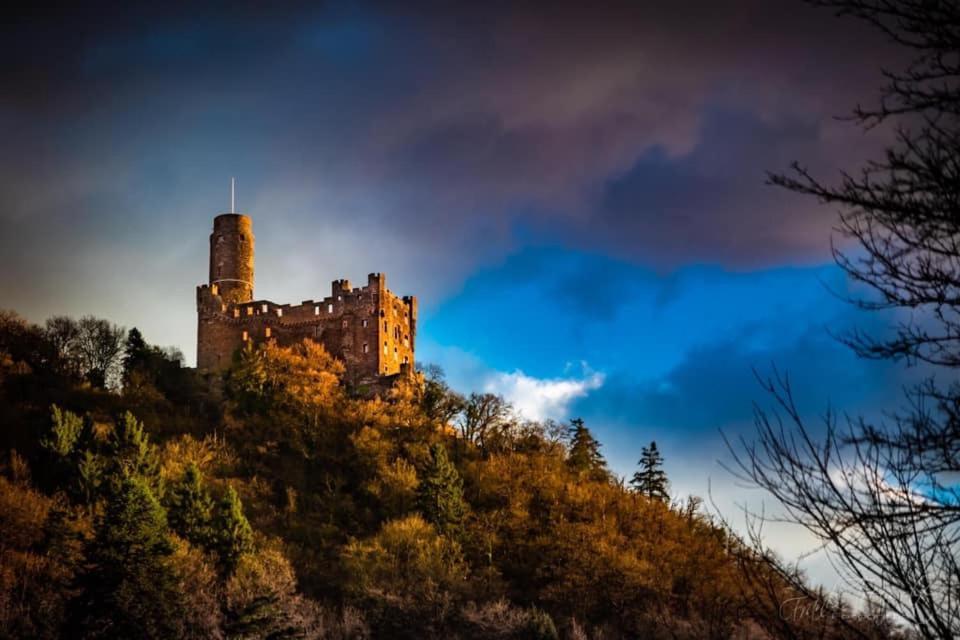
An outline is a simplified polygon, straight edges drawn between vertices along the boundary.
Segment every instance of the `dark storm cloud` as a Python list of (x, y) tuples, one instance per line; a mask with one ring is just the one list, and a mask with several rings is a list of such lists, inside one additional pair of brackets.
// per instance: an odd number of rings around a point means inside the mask
[[(253, 152), (279, 151), (277, 174), (289, 170), (322, 182), (333, 157), (339, 159), (337, 172), (387, 192), (388, 205), (404, 223), (463, 215), (499, 215), (512, 202), (536, 205), (557, 215), (591, 219), (595, 195), (654, 148), (679, 159), (701, 144), (703, 111), (717, 102), (750, 112), (768, 123), (766, 144), (782, 145), (777, 161), (809, 149), (795, 145), (789, 126), (801, 117), (816, 136), (825, 117), (841, 112), (874, 89), (878, 42), (857, 26), (794, 2), (741, 1), (728, 3), (612, 4), (590, 6), (466, 4), (458, 8), (415, 7), (400, 13), (375, 4), (362, 8), (292, 6), (283, 12), (263, 12), (243, 3), (167, 14), (160, 9), (102, 13), (87, 11), (58, 20), (36, 17), (12, 22), (12, 54), (3, 67), (8, 110), (41, 118), (53, 112), (62, 126), (109, 127), (129, 109), (148, 117), (137, 124), (160, 135), (178, 119), (196, 123), (197, 111), (235, 112), (239, 124), (268, 130)], [(749, 145), (736, 159), (748, 180), (758, 180), (770, 157)], [(725, 181), (730, 158), (714, 157), (717, 183)], [(173, 112), (154, 111), (150, 106), (173, 107)]]
[[(10, 15), (2, 35), (0, 121), (5, 140), (0, 152), (0, 269), (27, 272), (36, 280), (29, 292), (13, 281), (7, 303), (45, 314), (77, 291), (63, 283), (62, 271), (105, 287), (135, 287), (120, 274), (93, 271), (131, 252), (146, 265), (178, 256), (169, 277), (188, 284), (203, 279), (203, 240), (211, 216), (223, 206), (223, 185), (230, 175), (240, 175), (241, 204), (257, 216), (262, 279), (268, 296), (294, 298), (334, 277), (365, 274), (372, 265), (431, 300), (452, 291), (476, 268), (522, 247), (520, 227), (549, 241), (668, 269), (689, 262), (718, 262), (738, 268), (823, 257), (831, 214), (762, 187), (763, 172), (797, 158), (825, 171), (867, 155), (873, 147), (831, 117), (874, 94), (879, 63), (892, 60), (883, 42), (857, 24), (788, 0), (714, 2), (571, 4), (481, 3), (447, 4), (289, 4), (268, 11), (259, 3), (79, 7), (62, 14)], [(47, 304), (35, 304), (37, 283), (46, 283)], [(187, 321), (189, 300), (172, 309)]]
[(767, 170), (785, 170), (794, 158), (803, 157), (823, 175), (825, 168), (837, 170), (852, 162), (850, 151), (863, 137), (855, 131), (850, 144), (838, 149), (822, 145), (820, 124), (809, 118), (794, 117), (777, 122), (765, 122), (761, 117), (742, 111), (710, 110), (703, 114), (698, 145), (681, 158), (671, 158), (658, 148), (642, 155), (626, 174), (608, 182), (591, 221), (598, 244), (625, 252), (641, 247), (653, 262), (664, 263), (693, 257), (701, 260), (748, 267), (826, 255), (826, 236), (836, 213), (831, 208), (818, 206), (807, 199), (764, 184)]

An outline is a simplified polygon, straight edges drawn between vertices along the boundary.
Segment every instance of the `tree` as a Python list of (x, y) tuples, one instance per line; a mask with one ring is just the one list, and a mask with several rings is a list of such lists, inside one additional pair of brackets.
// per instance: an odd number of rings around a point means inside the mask
[(129, 638), (165, 638), (182, 636), (180, 609), (182, 605), (181, 593), (170, 560), (173, 548), (167, 534), (165, 513), (143, 478), (128, 477), (112, 492), (103, 514), (97, 522), (96, 534), (87, 551), (91, 567), (81, 579), (82, 592), (73, 604), (71, 628), (82, 630), (84, 637)]
[(84, 423), (81, 417), (69, 411), (63, 411), (56, 405), (51, 405), (51, 419), (52, 423), (49, 435), (42, 438), (40, 442), (41, 446), (59, 459), (64, 460), (72, 456), (76, 445), (83, 431)]
[(168, 516), (171, 528), (194, 545), (206, 547), (212, 543), (211, 528), (213, 509), (213, 502), (203, 483), (202, 473), (194, 462), (187, 466), (181, 479), (169, 492)]
[(462, 395), (450, 389), (445, 379), (443, 370), (437, 365), (426, 365), (422, 370), (424, 377), (423, 392), (421, 398), (421, 405), (424, 411), (430, 419), (442, 425), (450, 424), (464, 409), (465, 401)]
[(123, 376), (124, 386), (128, 383), (130, 379), (131, 373), (146, 366), (150, 359), (151, 351), (139, 330), (135, 327), (128, 332), (124, 347), (124, 355), (122, 360)]
[(600, 451), (600, 444), (585, 425), (583, 420), (579, 418), (571, 419), (571, 426), (568, 431), (570, 442), (567, 464), (575, 473), (586, 474), (599, 478), (607, 478), (606, 463)]
[(641, 457), (638, 463), (640, 468), (635, 473), (630, 483), (635, 491), (650, 498), (658, 499), (664, 501), (669, 501), (668, 484), (667, 476), (662, 468), (663, 459), (654, 440), (649, 446), (642, 449)]
[(232, 486), (228, 487), (218, 507), (213, 526), (213, 534), (215, 541), (215, 549), (219, 556), (221, 572), (228, 576), (233, 574), (242, 556), (253, 551), (253, 533), (250, 525), (243, 511), (242, 501)]
[(463, 588), (467, 570), (458, 542), (438, 533), (435, 527), (416, 514), (402, 519), (388, 521), (373, 538), (353, 541), (346, 546), (343, 555), (344, 564), (350, 577), (349, 587), (355, 596), (366, 599), (375, 606), (366, 607), (373, 612), (382, 611), (374, 636), (396, 638), (449, 637), (450, 633), (442, 628), (450, 614), (450, 602)]
[(87, 448), (77, 463), (77, 487), (80, 498), (88, 505), (92, 504), (100, 493), (104, 479), (104, 464), (102, 458)]
[(77, 321), (67, 316), (55, 316), (47, 319), (44, 328), (44, 334), (58, 355), (61, 372), (67, 375), (78, 377), (82, 374), (79, 349), (79, 342), (80, 330)]
[[(952, 381), (960, 364), (960, 91), (960, 4), (943, 0), (819, 0), (813, 3), (862, 19), (881, 30), (913, 58), (903, 70), (885, 70), (886, 84), (876, 107), (855, 109), (854, 121), (867, 128), (889, 123), (896, 128), (896, 139), (881, 159), (869, 163), (857, 174), (843, 174), (838, 186), (826, 185), (797, 164), (793, 175), (772, 175), (770, 182), (839, 208), (839, 242), (834, 248), (835, 261), (850, 277), (875, 294), (851, 302), (867, 310), (904, 309), (893, 338), (856, 332), (842, 339), (864, 357), (924, 362), (947, 369)], [(802, 420), (786, 378), (776, 373), (762, 384), (775, 401), (775, 411), (756, 410), (757, 441), (742, 440), (733, 448), (741, 477), (771, 492), (785, 507), (789, 519), (804, 526), (823, 542), (849, 583), (908, 622), (924, 638), (960, 637), (960, 564), (956, 555), (960, 537), (960, 493), (954, 479), (960, 468), (960, 387), (954, 383), (942, 390), (931, 380), (908, 392), (907, 407), (880, 424), (859, 417), (842, 421), (833, 413), (826, 414), (823, 435), (813, 432)]]
[(440, 532), (455, 538), (459, 535), (466, 510), (466, 506), (463, 497), (463, 485), (461, 476), (448, 458), (445, 447), (438, 443), (431, 448), (431, 460), (424, 472), (418, 488), (418, 507), (425, 520), (436, 526)]
[(888, 339), (856, 333), (846, 338), (860, 356), (880, 358), (903, 358), (951, 366), (960, 365), (960, 173), (960, 61), (955, 54), (960, 46), (960, 6), (948, 0), (817, 0), (813, 3), (867, 20), (900, 46), (914, 59), (904, 71), (884, 70), (887, 81), (876, 108), (857, 107), (852, 118), (867, 129), (889, 122), (896, 130), (896, 144), (887, 148), (883, 159), (870, 162), (857, 174), (843, 174), (838, 187), (825, 184), (795, 162), (793, 175), (771, 174), (770, 182), (798, 193), (811, 195), (840, 209), (838, 231), (843, 241), (853, 241), (853, 250), (844, 249), (846, 242), (834, 246), (836, 262), (853, 280), (863, 283), (878, 295), (868, 299), (854, 299), (855, 304), (869, 310), (897, 308), (908, 311), (894, 338)]
[(45, 369), (56, 368), (58, 364), (58, 356), (44, 332), (38, 327), (28, 322), (13, 311), (0, 310), (0, 355), (6, 358), (0, 358), (0, 362), (8, 358), (15, 366), (14, 371), (24, 372), (24, 364), (27, 371), (39, 372)]
[(114, 387), (119, 383), (121, 358), (126, 331), (122, 328), (112, 324), (106, 320), (96, 318), (92, 316), (84, 316), (78, 323), (78, 331), (76, 348), (81, 361), (82, 373), (93, 386), (100, 388)]
[(142, 423), (128, 410), (115, 425), (108, 442), (105, 458), (109, 466), (108, 473), (115, 482), (131, 476), (141, 476), (149, 482), (152, 490), (158, 494), (162, 493), (159, 463), (155, 448), (151, 443)]
[(503, 397), (492, 393), (471, 393), (463, 406), (459, 427), (464, 440), (475, 444), (483, 450), (487, 449), (491, 441), (509, 427), (512, 411), (511, 405), (505, 401)]

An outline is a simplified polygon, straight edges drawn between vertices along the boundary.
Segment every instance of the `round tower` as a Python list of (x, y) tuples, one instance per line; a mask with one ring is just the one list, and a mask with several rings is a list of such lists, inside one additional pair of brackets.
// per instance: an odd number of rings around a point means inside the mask
[(210, 236), (210, 250), (209, 283), (216, 286), (225, 303), (234, 303), (246, 302), (253, 299), (254, 275), (254, 240), (251, 217), (242, 214), (226, 213), (217, 216), (214, 220), (213, 232)]

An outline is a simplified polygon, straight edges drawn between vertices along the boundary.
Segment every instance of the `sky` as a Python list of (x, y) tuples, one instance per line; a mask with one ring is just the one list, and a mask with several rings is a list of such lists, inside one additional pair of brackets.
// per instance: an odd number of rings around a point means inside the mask
[[(925, 372), (898, 364), (858, 360), (835, 337), (856, 328), (883, 333), (897, 318), (853, 309), (843, 297), (861, 295), (831, 261), (835, 210), (766, 184), (767, 171), (785, 171), (795, 160), (828, 182), (881, 152), (891, 132), (861, 129), (842, 118), (857, 104), (876, 100), (881, 67), (901, 64), (900, 53), (869, 27), (796, 0), (674, 1), (667, 3), (285, 3), (269, 10), (261, 3), (182, 5), (159, 3), (117, 10), (86, 3), (61, 13), (13, 13), (0, 29), (0, 304), (38, 322), (54, 314), (94, 314), (142, 331), (149, 342), (179, 347), (192, 365), (196, 344), (195, 286), (205, 281), (211, 219), (229, 208), (229, 178), (237, 176), (237, 209), (252, 215), (257, 243), (255, 296), (284, 303), (323, 297), (338, 277), (363, 282), (368, 272), (385, 272), (393, 292), (420, 298), (417, 360), (442, 365), (454, 388), (502, 393), (531, 419), (584, 417), (616, 473), (630, 475), (643, 445), (658, 441), (675, 494), (712, 495), (723, 515), (736, 519), (736, 504), (759, 505), (765, 498), (739, 486), (721, 464), (730, 461), (719, 434), (750, 437), (754, 404), (769, 406), (756, 378), (778, 371), (789, 375), (803, 414), (814, 424), (828, 407), (850, 415), (880, 416)], [(796, 532), (775, 536), (785, 554), (799, 554), (810, 541)]]

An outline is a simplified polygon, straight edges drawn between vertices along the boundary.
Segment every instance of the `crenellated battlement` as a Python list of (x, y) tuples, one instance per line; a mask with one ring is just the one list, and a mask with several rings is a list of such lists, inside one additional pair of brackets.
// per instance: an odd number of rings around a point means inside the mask
[[(322, 343), (329, 352), (344, 361), (349, 379), (356, 381), (377, 381), (413, 372), (417, 311), (416, 297), (410, 296), (398, 297), (387, 289), (385, 273), (369, 273), (366, 286), (353, 287), (347, 278), (331, 281), (331, 295), (318, 300), (308, 299), (296, 304), (283, 304), (264, 299), (253, 299), (252, 223), (248, 216), (226, 214), (215, 219), (215, 231), (211, 238), (211, 282), (197, 286), (198, 330), (198, 369), (209, 371), (223, 369), (232, 361), (233, 353), (248, 342), (275, 341), (282, 344), (290, 344), (308, 338)], [(225, 242), (230, 251), (215, 260), (221, 267), (219, 272), (214, 271), (214, 253), (218, 244), (223, 255)], [(224, 266), (234, 269), (228, 276), (239, 274), (238, 278), (224, 277)], [(250, 248), (249, 254), (243, 253), (245, 246)]]

